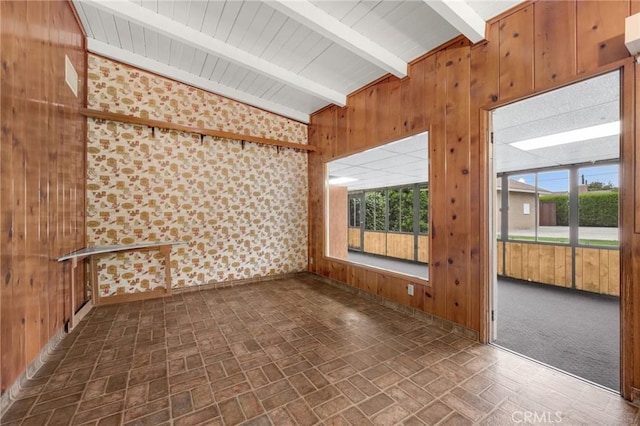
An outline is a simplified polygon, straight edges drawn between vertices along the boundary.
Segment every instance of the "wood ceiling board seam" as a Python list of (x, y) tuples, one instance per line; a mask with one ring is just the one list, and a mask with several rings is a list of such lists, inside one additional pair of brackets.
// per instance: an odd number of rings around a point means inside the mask
[(341, 22), (306, 0), (300, 0), (295, 2), (277, 1), (268, 0), (268, 4), (274, 8), (333, 41), (348, 50), (374, 64), (382, 69), (399, 77), (404, 77), (407, 73), (407, 63), (391, 52), (374, 42), (370, 39)]
[(128, 2), (122, 3), (99, 2), (94, 0), (83, 0), (84, 4), (89, 4), (103, 11), (125, 17), (130, 21), (153, 29), (159, 33), (168, 35), (174, 40), (196, 47), (258, 72), (266, 74), (272, 78), (285, 84), (290, 85), (312, 96), (318, 97), (339, 105), (346, 105), (346, 99), (345, 95), (313, 81), (300, 76), (290, 71), (227, 44), (169, 19), (159, 14), (154, 15), (146, 12), (140, 7)]
[[(146, 40), (144, 34), (144, 29), (139, 26), (130, 24), (129, 22), (122, 20), (126, 26), (119, 27), (120, 39), (124, 49), (133, 51), (134, 53), (143, 55), (147, 56), (147, 45)], [(124, 41), (125, 40), (129, 41), (126, 36), (123, 38), (123, 33), (129, 37), (130, 37), (130, 43), (129, 47)], [(117, 26), (120, 20), (116, 19)]]
[(243, 40), (249, 31), (253, 31), (253, 23), (262, 4), (258, 2), (242, 2), (242, 6), (230, 31), (226, 42), (231, 45), (237, 47), (241, 45)]
[(106, 41), (107, 39), (98, 11), (94, 8), (85, 5), (79, 2), (74, 3), (80, 6), (84, 12), (86, 18), (91, 32), (94, 38), (101, 41)]
[[(158, 34), (149, 30), (145, 28), (142, 28), (145, 44), (145, 50), (146, 54), (145, 56), (149, 58), (154, 60), (158, 60)], [(133, 53), (138, 53), (137, 51)]]
[(201, 31), (202, 27), (204, 23), (204, 19), (207, 10), (211, 2), (201, 2), (197, 1), (192, 3), (189, 12), (189, 16), (186, 25), (199, 31)]
[(204, 52), (200, 50), (196, 50), (194, 57), (194, 59), (189, 72), (195, 75), (201, 75), (207, 56), (206, 52)]

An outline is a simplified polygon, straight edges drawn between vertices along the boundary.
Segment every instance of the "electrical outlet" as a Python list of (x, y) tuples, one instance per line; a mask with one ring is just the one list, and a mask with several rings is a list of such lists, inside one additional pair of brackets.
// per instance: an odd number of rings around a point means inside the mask
[(313, 257), (310, 257), (310, 264), (313, 265), (314, 264), (314, 260)]
[(412, 284), (408, 284), (407, 289), (408, 295), (413, 296), (414, 294), (414, 285)]

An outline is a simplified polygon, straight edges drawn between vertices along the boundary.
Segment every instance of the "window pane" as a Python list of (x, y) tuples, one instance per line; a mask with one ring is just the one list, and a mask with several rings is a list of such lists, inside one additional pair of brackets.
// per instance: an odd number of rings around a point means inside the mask
[(538, 173), (538, 225), (538, 241), (564, 244), (568, 244), (570, 235), (569, 230), (569, 174), (568, 170), (562, 170), (550, 172)]
[(420, 227), (419, 232), (422, 234), (427, 234), (429, 229), (429, 195), (428, 188), (420, 188), (420, 211), (419, 215), (420, 221)]
[(578, 213), (579, 227), (578, 231), (579, 245), (618, 246), (619, 241), (618, 230), (618, 165), (611, 165), (583, 168), (578, 171), (579, 180)]
[(389, 204), (389, 208), (388, 221), (389, 231), (394, 232), (400, 232), (401, 228), (401, 191), (398, 189), (388, 189)]
[(356, 195), (349, 198), (349, 227), (360, 227), (360, 195)]
[(385, 195), (384, 191), (373, 191), (365, 193), (366, 214), (365, 219), (365, 230), (384, 231), (385, 227)]
[(400, 218), (400, 232), (413, 233), (414, 213), (414, 207), (413, 188), (403, 188), (400, 192), (401, 197), (400, 208), (401, 217)]
[(388, 190), (389, 204), (389, 210), (388, 223), (390, 232), (413, 232), (413, 188), (406, 187), (402, 188), (392, 189)]
[(535, 236), (536, 217), (535, 212), (536, 195), (535, 178), (534, 173), (525, 175), (517, 175), (509, 176), (508, 183), (508, 239), (513, 240), (535, 241)]

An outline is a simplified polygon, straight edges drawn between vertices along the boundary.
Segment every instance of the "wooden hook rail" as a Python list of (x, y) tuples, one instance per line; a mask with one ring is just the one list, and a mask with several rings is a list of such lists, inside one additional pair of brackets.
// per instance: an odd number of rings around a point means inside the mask
[(281, 148), (288, 148), (308, 152), (317, 150), (314, 146), (254, 136), (216, 130), (198, 127), (194, 127), (156, 120), (148, 119), (121, 114), (90, 109), (81, 109), (81, 114), (87, 117), (98, 119), (114, 121), (151, 127), (152, 129), (159, 128), (209, 136), (243, 141), (252, 142), (259, 144), (275, 146)]

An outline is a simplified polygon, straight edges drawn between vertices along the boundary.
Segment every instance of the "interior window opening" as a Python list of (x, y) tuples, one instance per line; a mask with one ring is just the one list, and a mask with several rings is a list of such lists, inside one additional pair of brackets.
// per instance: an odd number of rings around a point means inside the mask
[(327, 163), (328, 164), (327, 229), (328, 235), (327, 256), (428, 280), (429, 234), (428, 134), (426, 132)]

